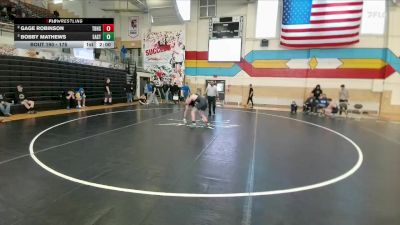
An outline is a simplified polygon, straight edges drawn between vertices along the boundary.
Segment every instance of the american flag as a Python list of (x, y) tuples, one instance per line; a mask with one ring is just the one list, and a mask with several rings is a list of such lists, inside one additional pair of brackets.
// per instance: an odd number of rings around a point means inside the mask
[(281, 45), (286, 47), (297, 48), (307, 48), (334, 47), (354, 44), (359, 42), (359, 33), (362, 15), (363, 0), (284, 0), (281, 36)]

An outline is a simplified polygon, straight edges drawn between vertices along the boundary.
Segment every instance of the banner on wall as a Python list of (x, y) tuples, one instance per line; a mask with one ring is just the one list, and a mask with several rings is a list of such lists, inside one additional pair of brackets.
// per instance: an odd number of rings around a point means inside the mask
[(143, 42), (144, 60), (144, 69), (153, 74), (153, 80), (156, 82), (163, 83), (167, 82), (171, 84), (176, 83), (181, 87), (184, 79), (184, 74), (185, 44), (184, 46), (185, 40), (183, 31), (166, 31), (164, 32), (148, 32), (144, 34)]
[(135, 38), (139, 37), (139, 18), (138, 16), (134, 16), (129, 18), (129, 29), (128, 34), (131, 38), (135, 39)]

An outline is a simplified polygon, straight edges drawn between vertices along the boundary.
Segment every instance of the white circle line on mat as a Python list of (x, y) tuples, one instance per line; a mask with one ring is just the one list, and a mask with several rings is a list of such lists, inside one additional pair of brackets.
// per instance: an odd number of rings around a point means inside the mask
[[(172, 109), (170, 108), (151, 108), (153, 109), (148, 109), (126, 110), (102, 113), (79, 118), (66, 121), (52, 126), (38, 133), (31, 141), (29, 147), (30, 156), (38, 165), (47, 171), (61, 178), (84, 185), (109, 190), (136, 194), (158, 196), (174, 197), (195, 198), (224, 198), (239, 197), (260, 196), (275, 195), (299, 192), (320, 188), (339, 182), (351, 176), (361, 167), (363, 160), (363, 154), (360, 147), (352, 140), (348, 137), (338, 132), (326, 127), (313, 123), (301, 120), (283, 116), (266, 113), (257, 112), (258, 114), (270, 116), (278, 118), (287, 119), (295, 121), (317, 127), (338, 135), (350, 143), (356, 150), (358, 155), (358, 159), (354, 166), (345, 173), (337, 177), (321, 182), (303, 186), (291, 188), (275, 190), (255, 192), (231, 193), (210, 194), (204, 193), (176, 193), (170, 192), (150, 191), (119, 187), (101, 184), (76, 178), (66, 175), (55, 170), (46, 165), (37, 158), (33, 148), (36, 141), (39, 137), (50, 130), (68, 123), (84, 119), (106, 115), (111, 114), (147, 110), (161, 110)], [(224, 110), (246, 113), (257, 113), (255, 112), (241, 110), (223, 109)]]

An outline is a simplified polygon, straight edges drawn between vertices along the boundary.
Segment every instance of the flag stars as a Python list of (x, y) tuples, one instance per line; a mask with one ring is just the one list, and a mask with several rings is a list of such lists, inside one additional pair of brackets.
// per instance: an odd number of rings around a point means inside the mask
[(284, 0), (283, 18), (282, 19), (283, 23), (287, 25), (294, 24), (308, 24), (310, 21), (312, 2), (312, 0)]

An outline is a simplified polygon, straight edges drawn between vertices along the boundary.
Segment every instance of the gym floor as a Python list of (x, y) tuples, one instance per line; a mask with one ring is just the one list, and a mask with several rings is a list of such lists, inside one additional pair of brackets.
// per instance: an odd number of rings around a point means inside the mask
[(158, 108), (131, 106), (1, 123), (0, 144), (0, 225), (200, 225), (355, 225), (400, 225), (400, 124), (380, 121), (337, 118), (323, 118), (300, 114), (291, 117), (287, 112), (217, 108), (217, 115), (211, 118), (214, 129), (200, 127), (190, 128), (181, 123), (183, 108), (175, 106), (162, 106)]

